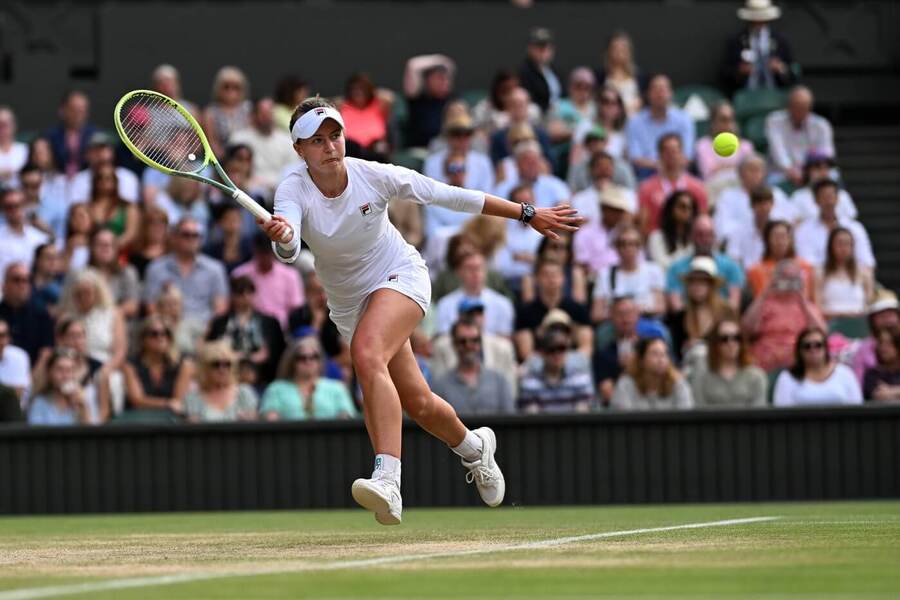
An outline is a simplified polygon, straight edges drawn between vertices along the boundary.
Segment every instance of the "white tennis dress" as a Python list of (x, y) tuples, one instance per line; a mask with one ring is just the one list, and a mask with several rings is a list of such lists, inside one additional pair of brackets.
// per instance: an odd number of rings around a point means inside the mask
[[(275, 214), (285, 217), (309, 247), (315, 258), (316, 272), (327, 294), (330, 317), (349, 343), (371, 293), (380, 288), (394, 289), (413, 299), (426, 313), (430, 303), (431, 285), (425, 262), (415, 248), (406, 242), (388, 218), (388, 202), (396, 199), (409, 200), (419, 204), (431, 204), (478, 215), (482, 210), (486, 194), (437, 182), (407, 168), (352, 158), (344, 158), (349, 183), (343, 193), (334, 198), (325, 197), (313, 182), (305, 164), (300, 165), (281, 182), (275, 193)], [(279, 244), (287, 258), (275, 252), (280, 261), (290, 263), (294, 261), (300, 252), (299, 238), (295, 235), (290, 244)]]

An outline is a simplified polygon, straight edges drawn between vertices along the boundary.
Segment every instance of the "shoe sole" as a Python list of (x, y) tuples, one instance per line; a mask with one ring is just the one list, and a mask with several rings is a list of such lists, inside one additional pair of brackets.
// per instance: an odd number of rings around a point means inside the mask
[(498, 486), (499, 490), (498, 499), (493, 503), (489, 503), (485, 501), (486, 505), (492, 508), (497, 507), (501, 505), (505, 496), (505, 478), (503, 475), (498, 463), (497, 463), (495, 455), (497, 448), (496, 436), (492, 429), (485, 427), (479, 430), (487, 434), (489, 434), (491, 445), (493, 449), (492, 458), (501, 475), (501, 479)]
[(401, 523), (402, 517), (391, 514), (389, 500), (385, 498), (369, 487), (365, 484), (366, 480), (361, 479), (354, 482), (351, 489), (352, 496), (357, 503), (362, 507), (374, 513), (376, 521), (383, 525), (396, 525)]

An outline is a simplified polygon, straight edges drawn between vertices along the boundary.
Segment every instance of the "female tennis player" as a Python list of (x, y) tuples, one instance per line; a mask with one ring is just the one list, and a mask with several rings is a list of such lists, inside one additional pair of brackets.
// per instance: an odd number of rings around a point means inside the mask
[(431, 290), (429, 274), (422, 258), (388, 220), (387, 204), (394, 199), (406, 199), (423, 205), (432, 203), (455, 210), (523, 220), (545, 236), (558, 237), (554, 230), (574, 231), (582, 221), (570, 207), (540, 208), (518, 204), (484, 193), (445, 185), (405, 168), (345, 157), (344, 124), (340, 113), (327, 101), (316, 96), (305, 101), (293, 113), (290, 124), (295, 151), (304, 162), (278, 186), (275, 196), (275, 217), (261, 226), (272, 241), (277, 259), (289, 263), (298, 258), (301, 237), (315, 256), (315, 268), (327, 294), (330, 317), (350, 344), (352, 361), (363, 393), (365, 422), (376, 457), (371, 479), (357, 479), (352, 486), (352, 496), (360, 505), (374, 513), (378, 523), (389, 525), (401, 523), (402, 503), (400, 492), (402, 410), (461, 457), (469, 484), (474, 481), (484, 503), (498, 507), (505, 494), (505, 481), (495, 458), (496, 439), (493, 431), (487, 427), (469, 431), (446, 401), (431, 392), (411, 350), (409, 338), (429, 307)]

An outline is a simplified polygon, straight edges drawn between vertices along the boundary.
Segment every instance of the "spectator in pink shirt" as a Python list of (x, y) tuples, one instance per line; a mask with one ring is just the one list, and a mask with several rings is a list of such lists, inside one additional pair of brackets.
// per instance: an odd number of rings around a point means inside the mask
[(792, 344), (803, 330), (812, 327), (827, 331), (827, 326), (819, 308), (804, 297), (804, 275), (800, 266), (794, 261), (786, 260), (778, 264), (769, 287), (751, 303), (743, 317), (742, 324), (745, 332), (751, 339), (751, 351), (756, 365), (767, 371), (790, 367), (794, 360)]
[(384, 93), (377, 89), (369, 76), (364, 73), (356, 73), (349, 78), (345, 87), (345, 97), (338, 107), (345, 122), (347, 139), (360, 145), (363, 152), (363, 158), (376, 159), (386, 157), (389, 152), (387, 124), (390, 116), (391, 105)]
[(658, 142), (659, 166), (658, 173), (644, 181), (639, 188), (639, 223), (645, 237), (658, 228), (661, 211), (666, 199), (676, 190), (688, 190), (697, 201), (700, 212), (705, 214), (708, 209), (707, 194), (703, 182), (689, 174), (686, 169), (688, 160), (684, 153), (680, 136), (673, 133), (662, 135)]
[(618, 187), (611, 187), (600, 192), (600, 219), (595, 219), (580, 227), (573, 237), (573, 253), (575, 263), (595, 275), (605, 268), (618, 264), (619, 258), (614, 245), (615, 240), (621, 230), (632, 223), (631, 203)]
[(252, 260), (236, 268), (232, 273), (233, 278), (245, 276), (252, 280), (257, 291), (253, 300), (253, 308), (258, 311), (275, 317), (284, 329), (288, 324), (288, 316), (292, 310), (303, 305), (305, 301), (303, 285), (298, 271), (290, 266), (276, 261), (271, 250), (271, 244), (267, 237), (260, 232), (254, 239), (254, 255)]
[(713, 140), (720, 133), (728, 132), (740, 136), (734, 110), (730, 102), (724, 101), (712, 107), (710, 122), (710, 130), (708, 135), (704, 136), (697, 141), (695, 153), (697, 165), (700, 176), (706, 185), (713, 205), (719, 192), (727, 187), (738, 183), (738, 166), (743, 159), (754, 154), (755, 150), (752, 142), (742, 138), (736, 152), (730, 156), (724, 157), (717, 154), (713, 148)]

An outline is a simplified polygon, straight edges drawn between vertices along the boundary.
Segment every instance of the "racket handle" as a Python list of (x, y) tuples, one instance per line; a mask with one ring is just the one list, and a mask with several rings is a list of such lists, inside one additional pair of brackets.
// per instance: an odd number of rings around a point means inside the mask
[[(257, 218), (265, 223), (271, 220), (272, 216), (269, 212), (252, 198), (240, 189), (236, 189), (231, 197)], [(293, 231), (289, 230), (283, 237), (282, 242), (285, 243), (289, 242), (293, 236)]]

